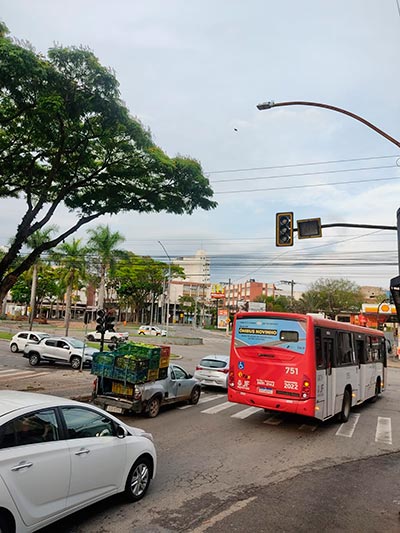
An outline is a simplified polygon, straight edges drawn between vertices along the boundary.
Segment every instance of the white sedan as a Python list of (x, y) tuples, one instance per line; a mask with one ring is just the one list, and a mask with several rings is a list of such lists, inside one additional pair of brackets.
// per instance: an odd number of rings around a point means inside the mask
[(167, 336), (167, 331), (163, 329), (158, 328), (157, 326), (141, 325), (139, 329), (138, 330), (138, 334), (141, 335)]
[[(104, 340), (107, 342), (112, 341), (110, 342), (123, 341), (127, 341), (129, 337), (129, 333), (128, 332), (124, 332), (106, 331), (104, 335)], [(91, 331), (93, 332), (89, 332), (86, 336), (87, 340), (92, 342), (95, 341), (100, 341), (101, 339), (101, 333), (96, 331)]]
[(123, 493), (130, 502), (138, 501), (144, 496), (156, 471), (156, 453), (151, 434), (139, 429), (131, 427), (97, 407), (62, 398), (39, 394), (2, 390), (0, 394), (0, 529), (1, 533), (22, 532), (32, 532), (44, 527), (86, 506), (117, 493)]

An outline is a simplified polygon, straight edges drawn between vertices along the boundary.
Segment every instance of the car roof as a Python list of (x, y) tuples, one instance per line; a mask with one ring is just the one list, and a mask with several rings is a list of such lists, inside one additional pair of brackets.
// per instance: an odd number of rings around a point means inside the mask
[(203, 357), (201, 360), (206, 360), (204, 359), (211, 360), (217, 360), (227, 362), (229, 362), (230, 358), (229, 356), (216, 354), (211, 354), (213, 355), (208, 355)]
[(80, 403), (73, 400), (63, 398), (50, 395), (36, 393), (4, 390), (0, 390), (0, 417), (8, 414), (14, 411), (30, 407), (36, 409), (42, 407), (52, 407), (60, 405), (81, 405)]
[(20, 333), (26, 334), (30, 334), (30, 333), (38, 335), (41, 335), (50, 336), (50, 334), (45, 332), (37, 331), (20, 331), (16, 333), (15, 334), (15, 335), (22, 334)]

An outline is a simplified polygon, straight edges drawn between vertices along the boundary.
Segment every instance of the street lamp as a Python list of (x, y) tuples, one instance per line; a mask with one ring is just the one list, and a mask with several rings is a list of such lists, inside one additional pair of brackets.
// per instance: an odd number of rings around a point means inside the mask
[(336, 106), (334, 106), (322, 103), (303, 101), (296, 101), (280, 102), (269, 101), (258, 104), (257, 107), (260, 110), (267, 110), (275, 107), (279, 107), (296, 105), (318, 107), (339, 112), (357, 120), (369, 127), (382, 136), (400, 148), (400, 142), (389, 135), (380, 129), (370, 122), (356, 114)]
[(160, 240), (158, 242), (163, 249), (166, 255), (169, 260), (168, 271), (168, 286), (167, 293), (166, 312), (165, 321), (166, 331), (166, 335), (168, 338), (169, 318), (169, 313), (170, 295), (171, 273), (171, 263), (172, 261), (166, 249)]

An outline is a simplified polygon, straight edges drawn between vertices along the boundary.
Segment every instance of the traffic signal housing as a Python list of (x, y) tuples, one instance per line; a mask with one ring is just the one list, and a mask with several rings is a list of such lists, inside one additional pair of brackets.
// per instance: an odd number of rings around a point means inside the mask
[(302, 239), (315, 238), (322, 237), (322, 233), (321, 218), (312, 218), (310, 219), (297, 220), (297, 225), (298, 239)]
[(293, 246), (293, 234), (294, 230), (293, 225), (293, 212), (287, 212), (283, 213), (276, 213), (276, 246), (279, 247)]
[(96, 331), (100, 333), (104, 333), (105, 331), (106, 318), (106, 314), (104, 310), (102, 309), (98, 309), (97, 312), (96, 323), (97, 323), (96, 327)]
[(107, 314), (105, 317), (105, 331), (109, 331), (113, 332), (116, 330), (114, 329), (115, 323), (115, 317), (110, 314)]

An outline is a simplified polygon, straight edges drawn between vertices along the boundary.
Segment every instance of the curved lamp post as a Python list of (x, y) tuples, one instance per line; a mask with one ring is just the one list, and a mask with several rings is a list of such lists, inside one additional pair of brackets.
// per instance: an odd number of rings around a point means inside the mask
[(279, 102), (269, 101), (262, 103), (258, 104), (257, 107), (260, 110), (265, 110), (270, 109), (276, 107), (291, 106), (295, 105), (306, 106), (318, 107), (323, 108), (341, 113), (359, 121), (373, 130), (400, 148), (400, 142), (370, 122), (356, 114), (336, 106), (334, 106), (322, 103), (305, 101), (297, 101)]

